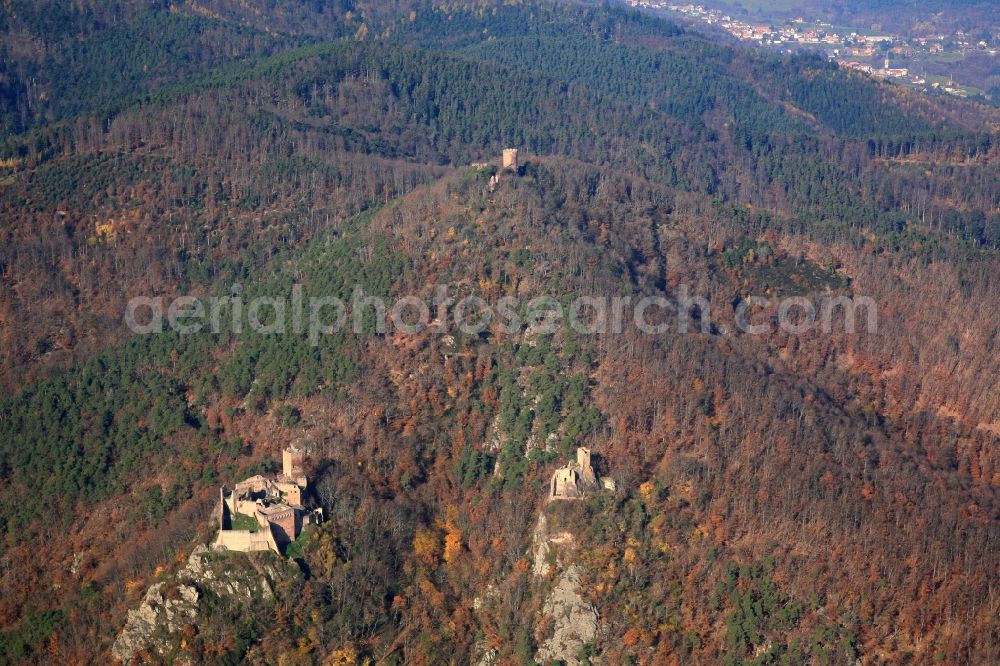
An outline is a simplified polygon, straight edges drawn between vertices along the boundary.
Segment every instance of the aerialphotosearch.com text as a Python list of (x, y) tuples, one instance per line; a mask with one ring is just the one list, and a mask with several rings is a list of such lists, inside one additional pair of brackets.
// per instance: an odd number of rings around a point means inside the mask
[(457, 330), (472, 336), (492, 329), (508, 335), (527, 330), (540, 334), (550, 334), (565, 326), (582, 335), (619, 334), (631, 326), (643, 333), (655, 335), (671, 332), (731, 333), (733, 328), (748, 335), (767, 335), (777, 328), (794, 335), (816, 330), (828, 333), (836, 329), (853, 334), (861, 323), (866, 333), (877, 331), (877, 306), (871, 298), (860, 296), (825, 296), (815, 299), (797, 295), (783, 298), (745, 297), (735, 307), (732, 327), (713, 327), (711, 304), (706, 298), (692, 294), (688, 285), (680, 285), (672, 297), (627, 295), (579, 295), (567, 298), (542, 295), (526, 300), (509, 295), (491, 301), (477, 295), (454, 296), (446, 285), (438, 285), (430, 298), (409, 295), (391, 298), (368, 294), (361, 286), (355, 286), (350, 299), (305, 294), (302, 285), (295, 284), (288, 295), (244, 297), (238, 285), (226, 296), (133, 297), (126, 306), (125, 323), (134, 334), (151, 334), (170, 329), (182, 335), (209, 331), (214, 332), (304, 335), (310, 344), (317, 345), (323, 336), (347, 330), (356, 334), (397, 332), (417, 334), (431, 327), (442, 332)]

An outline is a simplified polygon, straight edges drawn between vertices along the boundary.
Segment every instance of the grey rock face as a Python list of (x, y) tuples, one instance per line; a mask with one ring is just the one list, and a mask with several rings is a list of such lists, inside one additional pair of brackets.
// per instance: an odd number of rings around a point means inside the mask
[(112, 654), (115, 659), (127, 664), (137, 653), (147, 648), (156, 654), (164, 655), (174, 643), (173, 637), (184, 629), (187, 624), (196, 623), (199, 613), (199, 602), (203, 596), (203, 589), (215, 594), (248, 602), (256, 598), (273, 599), (273, 590), (268, 580), (277, 576), (279, 572), (269, 565), (262, 569), (234, 573), (228, 568), (210, 560), (208, 556), (210, 552), (205, 546), (197, 546), (187, 562), (176, 574), (172, 586), (162, 582), (151, 585), (137, 608), (129, 611), (126, 623), (112, 647)]
[(569, 565), (561, 575), (557, 583), (543, 604), (543, 612), (554, 619), (554, 634), (541, 645), (537, 657), (538, 662), (547, 663), (554, 660), (562, 660), (571, 666), (579, 664), (578, 653), (585, 644), (594, 640), (598, 626), (598, 615), (593, 606), (584, 600), (581, 593), (580, 570), (576, 565)]

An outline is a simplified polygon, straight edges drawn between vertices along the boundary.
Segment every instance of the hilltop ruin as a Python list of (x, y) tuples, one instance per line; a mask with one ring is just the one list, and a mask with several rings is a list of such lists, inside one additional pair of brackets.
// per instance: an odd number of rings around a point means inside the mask
[(272, 478), (256, 475), (237, 483), (234, 489), (220, 488), (219, 529), (213, 548), (245, 552), (270, 550), (280, 554), (281, 547), (295, 540), (306, 525), (322, 522), (323, 517), (322, 508), (308, 510), (303, 505), (303, 498), (309, 483), (304, 470), (305, 453), (294, 446), (282, 450), (282, 472)]
[(549, 499), (580, 499), (602, 487), (613, 492), (616, 488), (615, 482), (609, 478), (599, 478), (592, 467), (592, 454), (589, 448), (579, 447), (576, 452), (576, 460), (568, 463), (554, 472), (549, 485)]

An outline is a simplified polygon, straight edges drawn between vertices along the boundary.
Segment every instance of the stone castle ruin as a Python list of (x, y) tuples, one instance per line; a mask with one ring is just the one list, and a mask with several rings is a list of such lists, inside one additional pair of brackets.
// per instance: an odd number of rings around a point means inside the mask
[(219, 531), (213, 548), (244, 552), (270, 550), (280, 554), (282, 546), (295, 540), (306, 525), (322, 522), (322, 509), (307, 510), (303, 505), (303, 498), (309, 482), (304, 471), (305, 454), (295, 446), (282, 450), (282, 472), (272, 478), (256, 475), (237, 483), (234, 489), (220, 488)]
[(477, 171), (483, 171), (490, 170), (490, 177), (488, 183), (488, 192), (494, 192), (500, 183), (502, 173), (512, 173), (516, 175), (520, 173), (520, 165), (518, 159), (518, 149), (514, 148), (506, 148), (502, 150), (501, 156), (500, 169), (496, 171), (496, 164), (488, 162), (477, 162), (470, 165), (471, 168)]
[(582, 498), (602, 487), (612, 491), (616, 489), (614, 480), (607, 478), (599, 478), (594, 471), (592, 464), (592, 454), (589, 448), (579, 447), (576, 452), (576, 460), (568, 463), (554, 472), (550, 482), (549, 493), (549, 499), (577, 499)]
[(516, 171), (518, 170), (518, 150), (514, 148), (505, 148), (502, 153), (502, 169)]

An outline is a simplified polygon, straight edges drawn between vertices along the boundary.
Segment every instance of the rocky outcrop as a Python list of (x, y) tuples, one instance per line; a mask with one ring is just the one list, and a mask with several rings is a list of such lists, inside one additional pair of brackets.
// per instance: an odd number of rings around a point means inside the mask
[(138, 607), (129, 611), (126, 623), (112, 647), (112, 656), (120, 662), (128, 663), (141, 651), (148, 650), (158, 655), (165, 655), (176, 642), (175, 638), (189, 625), (196, 624), (199, 616), (199, 603), (206, 593), (242, 600), (269, 599), (273, 597), (271, 582), (280, 572), (274, 565), (238, 569), (227, 565), (226, 558), (246, 556), (212, 554), (205, 546), (199, 546), (192, 553), (184, 567), (168, 580), (156, 583), (149, 587)]
[(164, 583), (156, 583), (149, 588), (138, 608), (129, 611), (126, 624), (113, 645), (112, 652), (113, 657), (127, 664), (139, 651), (149, 647), (154, 649), (158, 647), (154, 638), (158, 632), (173, 633), (179, 632), (197, 616), (198, 589), (188, 585), (178, 585), (178, 598), (168, 598), (164, 593)]
[(551, 567), (549, 559), (552, 548), (548, 540), (547, 531), (547, 520), (544, 513), (540, 513), (533, 535), (532, 556), (533, 554), (533, 572), (535, 576), (542, 577), (547, 576)]
[(584, 599), (581, 581), (581, 568), (575, 564), (562, 565), (575, 544), (575, 538), (568, 532), (549, 534), (547, 518), (542, 512), (534, 530), (532, 550), (533, 560), (533, 572), (536, 577), (543, 578), (554, 572), (559, 573), (556, 582), (543, 603), (542, 613), (553, 620), (553, 634), (541, 643), (535, 661), (546, 663), (563, 661), (570, 666), (580, 664), (579, 655), (582, 647), (596, 638), (598, 627), (598, 615), (595, 608)]
[(541, 644), (536, 659), (543, 664), (553, 661), (562, 661), (570, 666), (574, 666), (580, 663), (578, 655), (585, 644), (592, 642), (596, 636), (598, 627), (598, 616), (594, 607), (583, 599), (580, 578), (580, 569), (575, 565), (570, 565), (562, 573), (543, 605), (543, 613), (552, 617), (554, 624), (553, 635)]

